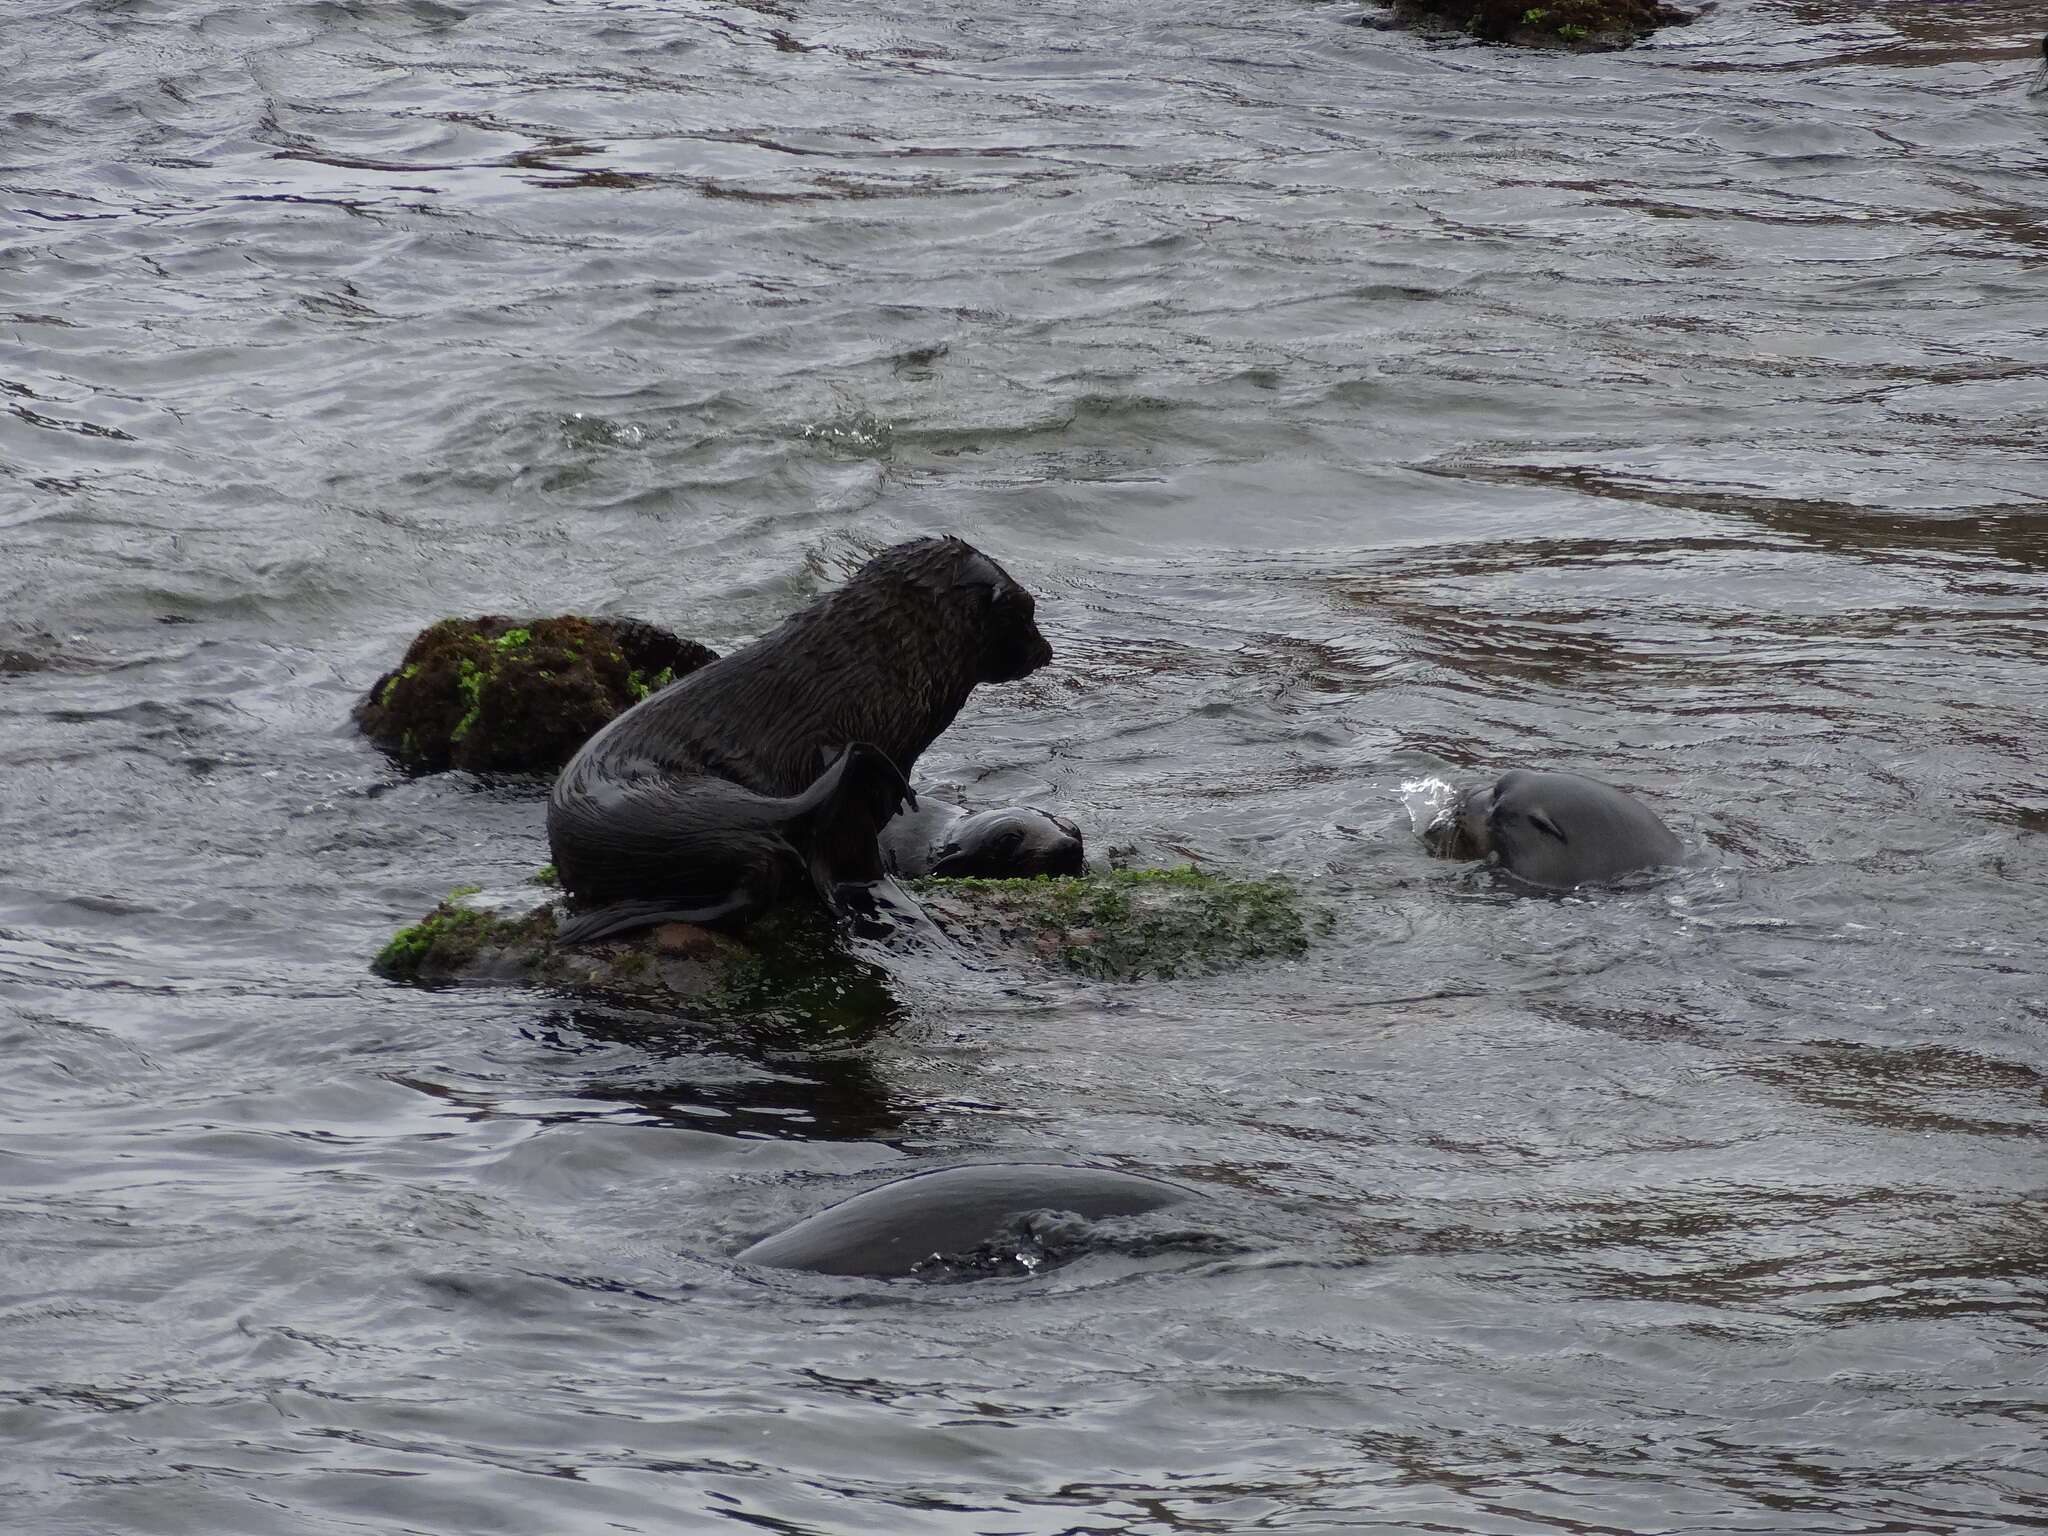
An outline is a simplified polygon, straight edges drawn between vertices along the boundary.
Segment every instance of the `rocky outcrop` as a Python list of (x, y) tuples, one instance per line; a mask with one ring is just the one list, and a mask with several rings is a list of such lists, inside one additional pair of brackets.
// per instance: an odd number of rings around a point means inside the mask
[[(556, 899), (548, 890), (532, 886), (510, 891), (457, 890), (419, 922), (394, 935), (372, 966), (391, 979), (427, 984), (514, 982), (554, 986), (724, 1014), (791, 1013), (852, 1021), (892, 1009), (885, 973), (846, 948), (824, 913), (802, 904), (782, 908), (738, 938), (683, 924), (668, 924), (610, 941), (571, 947), (555, 943)], [(913, 882), (920, 902), (972, 959), (1022, 967), (1053, 968), (1101, 980), (1128, 981), (1203, 975), (1300, 955), (1330, 921), (1284, 881), (1241, 879), (1182, 870), (1120, 870), (1084, 877), (986, 881), (933, 879)]]
[(366, 736), (411, 772), (428, 773), (457, 768), (480, 773), (547, 773), (557, 771), (592, 734), (621, 712), (688, 672), (717, 658), (710, 649), (638, 620), (564, 616), (530, 620), (493, 616), (439, 621), (416, 636), (399, 666), (381, 677), (354, 709), (354, 717)]
[(1482, 42), (1583, 51), (1607, 51), (1628, 46), (1662, 26), (1689, 23), (1694, 15), (1656, 0), (1449, 0), (1392, 0), (1389, 13), (1391, 22), (1420, 30), (1461, 34)]

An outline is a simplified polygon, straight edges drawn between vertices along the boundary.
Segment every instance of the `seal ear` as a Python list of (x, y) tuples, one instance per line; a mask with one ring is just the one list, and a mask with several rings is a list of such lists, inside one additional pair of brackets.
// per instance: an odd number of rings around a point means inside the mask
[(1570, 841), (1566, 834), (1549, 815), (1540, 809), (1535, 809), (1527, 812), (1527, 820), (1532, 826), (1561, 843), (1566, 843)]
[(955, 575), (954, 586), (981, 589), (991, 606), (1016, 588), (1003, 570), (985, 555), (962, 543), (959, 548), (971, 552), (971, 558), (963, 563)]

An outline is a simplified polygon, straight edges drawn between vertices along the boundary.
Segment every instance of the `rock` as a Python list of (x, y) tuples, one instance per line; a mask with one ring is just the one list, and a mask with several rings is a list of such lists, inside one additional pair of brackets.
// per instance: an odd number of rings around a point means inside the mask
[(454, 891), (421, 921), (395, 934), (371, 965), (386, 978), (428, 986), (512, 982), (559, 987), (651, 1006), (688, 1005), (694, 1013), (798, 1024), (804, 1033), (864, 1031), (895, 1015), (886, 972), (846, 950), (825, 914), (805, 906), (784, 907), (750, 929), (744, 941), (689, 924), (669, 923), (615, 940), (571, 947), (555, 943), (556, 899), (536, 900), (533, 889), (493, 892), (468, 887)]
[(499, 616), (443, 620), (416, 636), (399, 667), (384, 675), (358, 704), (353, 715), (364, 734), (411, 772), (430, 773), (457, 767), (474, 772), (541, 773), (557, 771), (589, 736), (624, 710), (680, 676), (717, 658), (708, 648), (637, 620), (567, 616), (521, 621)]
[(1629, 46), (1660, 26), (1690, 23), (1694, 15), (1655, 0), (1471, 0), (1391, 0), (1390, 16), (1394, 22), (1428, 32), (1460, 33), (1482, 42), (1577, 51), (1607, 51)]
[[(565, 987), (724, 1015), (784, 1018), (807, 1027), (869, 1028), (897, 1009), (886, 972), (847, 950), (826, 914), (804, 903), (780, 908), (739, 938), (676, 922), (612, 941), (568, 948), (554, 943), (556, 905), (530, 888), (508, 892), (457, 890), (418, 923), (392, 937), (372, 966), (390, 979), (430, 985), (513, 981)], [(1099, 980), (1120, 981), (1203, 975), (1300, 954), (1331, 921), (1284, 881), (1239, 879), (1185, 869), (1123, 870), (1081, 877), (1020, 880), (920, 880), (912, 885), (926, 909), (962, 947), (979, 956), (1027, 967), (1053, 966)]]
[(1114, 870), (1084, 877), (1005, 880), (926, 879), (909, 883), (926, 909), (959, 943), (984, 952), (1048, 964), (1097, 980), (1124, 981), (1208, 975), (1306, 951), (1312, 932), (1327, 931), (1329, 915), (1306, 906), (1295, 886), (1281, 879), (1239, 879), (1183, 867), (1169, 870)]

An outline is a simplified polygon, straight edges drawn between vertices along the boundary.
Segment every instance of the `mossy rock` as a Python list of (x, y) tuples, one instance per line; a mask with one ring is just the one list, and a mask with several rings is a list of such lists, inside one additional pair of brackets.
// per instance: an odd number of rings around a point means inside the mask
[[(685, 924), (670, 924), (615, 940), (569, 948), (554, 943), (556, 902), (535, 903), (532, 885), (508, 892), (455, 891), (421, 921), (395, 935), (373, 962), (373, 970), (395, 980), (429, 984), (511, 981), (568, 987), (712, 1014), (848, 1032), (871, 1028), (897, 1011), (885, 971), (847, 950), (824, 912), (801, 903), (784, 907), (737, 939)], [(969, 954), (1027, 965), (1049, 965), (1098, 980), (1123, 981), (1205, 975), (1299, 954), (1332, 922), (1285, 881), (1231, 878), (1185, 868), (1022, 880), (921, 880), (912, 885), (924, 907)]]
[(1305, 952), (1313, 934), (1329, 928), (1329, 914), (1310, 908), (1293, 885), (1278, 879), (1242, 879), (1182, 867), (1168, 870), (1117, 870), (1082, 877), (1005, 880), (928, 879), (911, 883), (921, 903), (959, 942), (985, 951), (1019, 953), (1093, 979), (1123, 981), (1207, 975)]
[(1459, 33), (1483, 42), (1578, 51), (1607, 51), (1628, 46), (1662, 26), (1689, 23), (1694, 15), (1657, 0), (1487, 0), (1392, 0), (1390, 15), (1395, 22), (1422, 30)]
[(416, 636), (400, 665), (380, 678), (356, 707), (354, 717), (366, 736), (411, 772), (429, 773), (458, 768), (474, 772), (541, 773), (558, 771), (584, 741), (621, 712), (680, 676), (717, 658), (708, 648), (637, 620), (567, 616), (530, 620), (486, 616), (439, 621)]
[(513, 982), (560, 987), (656, 1006), (687, 1006), (693, 1013), (791, 1025), (807, 1037), (865, 1032), (897, 1012), (885, 972), (846, 950), (823, 911), (793, 904), (751, 928), (743, 940), (687, 924), (669, 924), (613, 940), (566, 948), (554, 943), (557, 903), (552, 899), (533, 904), (532, 888), (504, 892), (458, 889), (419, 922), (397, 933), (372, 962), (372, 970), (390, 979), (425, 985)]
[(419, 922), (396, 933), (373, 960), (372, 971), (395, 980), (427, 982), (539, 979), (561, 953), (553, 947), (554, 905), (548, 901), (521, 911), (518, 906), (477, 903), (478, 888), (456, 889)]

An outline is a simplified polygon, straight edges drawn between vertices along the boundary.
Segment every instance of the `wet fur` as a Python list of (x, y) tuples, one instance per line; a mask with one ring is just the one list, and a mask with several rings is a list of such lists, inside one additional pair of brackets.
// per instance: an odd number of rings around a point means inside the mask
[(855, 923), (917, 912), (916, 905), (889, 880), (878, 843), (879, 829), (902, 807), (916, 805), (903, 774), (955, 717), (977, 684), (1021, 679), (1052, 655), (1035, 623), (1033, 598), (993, 562), (962, 540), (941, 537), (894, 546), (762, 639), (689, 675), (621, 715), (585, 743), (556, 782), (547, 812), (550, 847), (564, 887), (582, 912), (559, 930), (563, 942), (584, 942), (665, 920), (744, 925), (807, 886)]

